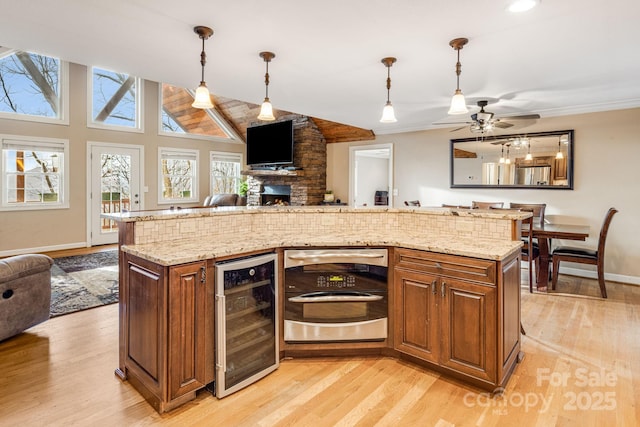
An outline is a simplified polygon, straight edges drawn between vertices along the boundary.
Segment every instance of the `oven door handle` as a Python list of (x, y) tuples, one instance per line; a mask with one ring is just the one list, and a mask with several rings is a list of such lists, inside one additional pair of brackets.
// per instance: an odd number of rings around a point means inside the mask
[(357, 295), (326, 294), (310, 293), (288, 298), (288, 302), (299, 303), (311, 303), (334, 302), (363, 302), (378, 301), (383, 299), (383, 296), (364, 293)]
[(321, 254), (313, 254), (305, 255), (307, 254), (292, 255), (288, 255), (287, 258), (297, 260), (302, 260), (324, 258), (384, 258), (384, 254), (358, 253), (323, 253)]

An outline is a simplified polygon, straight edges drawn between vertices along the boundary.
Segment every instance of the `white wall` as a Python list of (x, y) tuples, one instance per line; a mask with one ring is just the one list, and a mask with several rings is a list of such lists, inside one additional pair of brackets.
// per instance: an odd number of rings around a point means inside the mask
[[(557, 223), (577, 223), (591, 226), (591, 235), (586, 242), (569, 242), (573, 245), (596, 246), (599, 232), (606, 211), (613, 206), (620, 210), (613, 220), (607, 241), (605, 270), (609, 279), (640, 284), (640, 223), (637, 219), (640, 208), (640, 190), (637, 183), (640, 179), (640, 108), (540, 119), (533, 125), (504, 133), (533, 132), (575, 129), (574, 171), (574, 190), (528, 189), (449, 189), (450, 139), (466, 137), (466, 134), (452, 133), (447, 129), (384, 135), (379, 135), (373, 143), (394, 143), (394, 186), (399, 190), (394, 205), (401, 206), (404, 200), (420, 199), (422, 206), (437, 206), (444, 204), (469, 205), (472, 200), (502, 200), (506, 202), (547, 203), (546, 216)], [(348, 168), (343, 164), (348, 155), (349, 144), (328, 144), (328, 181), (336, 194), (348, 194)], [(360, 141), (352, 145), (364, 145)]]

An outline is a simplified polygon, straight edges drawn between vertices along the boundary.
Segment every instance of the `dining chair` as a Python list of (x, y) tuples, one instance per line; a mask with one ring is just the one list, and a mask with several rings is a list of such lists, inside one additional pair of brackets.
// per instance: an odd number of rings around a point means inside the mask
[[(533, 273), (534, 263), (535, 261), (536, 277), (538, 277), (539, 269), (539, 262), (540, 254), (538, 246), (533, 243), (534, 239), (532, 239), (533, 231), (533, 224), (535, 220), (535, 216), (533, 216), (522, 220), (522, 227), (521, 235), (523, 243), (523, 246), (521, 250), (521, 257), (522, 261), (528, 262), (529, 287), (529, 291), (533, 293)], [(533, 209), (523, 208), (517, 208), (509, 207), (511, 208), (490, 207), (491, 210), (504, 210), (534, 213)]]
[(504, 204), (504, 202), (484, 202), (472, 201), (471, 209), (489, 209), (493, 207), (494, 208), (503, 208)]
[(544, 224), (544, 219), (546, 207), (546, 204), (524, 203), (509, 203), (510, 208), (531, 210), (533, 213), (534, 221), (541, 225)]
[(466, 209), (471, 209), (471, 206), (458, 205), (442, 204), (442, 207), (449, 208)]
[(602, 297), (607, 298), (604, 275), (604, 260), (606, 239), (612, 218), (619, 211), (613, 207), (608, 210), (601, 228), (599, 236), (598, 245), (596, 249), (591, 249), (567, 246), (560, 246), (554, 249), (552, 253), (553, 270), (552, 279), (552, 290), (556, 290), (559, 266), (562, 261), (586, 264), (596, 265), (598, 281)]
[(405, 206), (415, 206), (420, 207), (421, 205), (419, 200), (412, 200), (410, 201), (404, 201)]

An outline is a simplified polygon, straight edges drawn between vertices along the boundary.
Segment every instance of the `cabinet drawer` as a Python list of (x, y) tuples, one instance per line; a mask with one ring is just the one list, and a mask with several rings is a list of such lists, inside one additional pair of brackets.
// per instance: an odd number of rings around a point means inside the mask
[(442, 254), (411, 249), (397, 248), (395, 251), (395, 267), (410, 270), (429, 273), (448, 277), (452, 277), (495, 285), (496, 281), (496, 263), (492, 261), (454, 255)]

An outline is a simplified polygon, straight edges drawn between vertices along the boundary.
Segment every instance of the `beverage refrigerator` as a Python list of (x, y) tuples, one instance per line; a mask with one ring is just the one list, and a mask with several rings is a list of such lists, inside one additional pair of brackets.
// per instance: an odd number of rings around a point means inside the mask
[(216, 263), (216, 366), (215, 395), (220, 399), (243, 388), (262, 378), (277, 369), (279, 365), (279, 337), (277, 313), (278, 289), (277, 256), (273, 253)]

